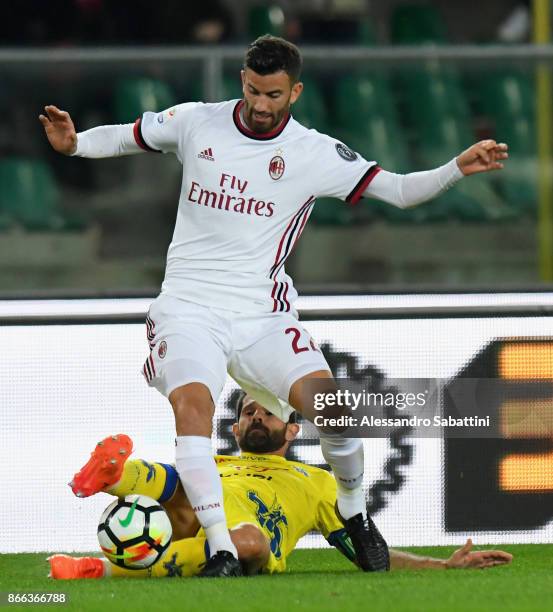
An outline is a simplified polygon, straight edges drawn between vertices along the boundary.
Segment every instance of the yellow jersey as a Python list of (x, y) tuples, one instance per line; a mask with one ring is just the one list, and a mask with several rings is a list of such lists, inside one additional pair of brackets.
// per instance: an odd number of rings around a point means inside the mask
[(286, 558), (295, 547), (299, 539), (312, 530), (318, 531), (332, 544), (350, 557), (349, 544), (342, 525), (335, 512), (336, 494), (336, 483), (332, 475), (327, 471), (276, 455), (243, 453), (239, 456), (216, 456), (215, 460), (222, 480), (225, 508), (229, 529), (243, 522), (253, 522), (262, 528), (270, 542), (271, 558), (266, 568), (267, 572), (284, 571), (286, 564)]

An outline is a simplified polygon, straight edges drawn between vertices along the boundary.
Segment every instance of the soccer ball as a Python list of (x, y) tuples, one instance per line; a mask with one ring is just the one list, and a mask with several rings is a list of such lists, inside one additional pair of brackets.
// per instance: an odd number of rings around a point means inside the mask
[(155, 563), (163, 556), (171, 541), (172, 529), (169, 518), (164, 510), (155, 499), (142, 495), (128, 495), (109, 505), (103, 513), (98, 528), (98, 538), (100, 546), (104, 554), (113, 564), (130, 569), (141, 569), (149, 567)]

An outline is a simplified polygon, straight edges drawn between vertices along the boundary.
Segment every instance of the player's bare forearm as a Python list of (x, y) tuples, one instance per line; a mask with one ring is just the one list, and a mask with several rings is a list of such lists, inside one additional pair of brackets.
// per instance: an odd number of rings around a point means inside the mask
[(476, 143), (460, 154), (457, 158), (457, 164), (462, 173), (466, 176), (473, 174), (497, 170), (501, 170), (504, 166), (503, 161), (508, 158), (508, 145), (504, 143), (497, 143), (495, 140), (489, 139)]
[(513, 556), (509, 553), (499, 550), (488, 550), (472, 551), (473, 543), (469, 537), (463, 547), (457, 550), (447, 559), (436, 559), (390, 549), (390, 557), (391, 569), (484, 569), (500, 565), (505, 565), (511, 563)]
[(446, 560), (442, 559), (436, 559), (429, 557), (425, 557), (414, 554), (396, 550), (394, 549), (389, 549), (391, 570), (406, 569), (412, 569), (416, 570), (425, 569), (447, 569), (446, 564)]

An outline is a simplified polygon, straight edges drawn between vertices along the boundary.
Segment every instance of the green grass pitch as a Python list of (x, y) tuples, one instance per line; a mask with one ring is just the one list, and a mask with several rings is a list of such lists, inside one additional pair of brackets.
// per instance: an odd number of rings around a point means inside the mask
[[(63, 610), (100, 611), (113, 610), (191, 612), (259, 612), (324, 611), (329, 610), (378, 612), (382, 610), (423, 612), (490, 611), (511, 612), (551, 609), (553, 598), (553, 545), (507, 545), (500, 547), (516, 556), (511, 566), (483, 570), (419, 571), (404, 570), (381, 574), (365, 574), (355, 569), (334, 550), (298, 550), (289, 558), (289, 570), (286, 574), (235, 579), (130, 579), (55, 581), (46, 578), (45, 554), (0, 554), (0, 592), (66, 592), (70, 603), (47, 606)], [(453, 547), (409, 548), (416, 553), (444, 558), (454, 551)], [(26, 605), (27, 609), (41, 609), (44, 605)], [(24, 608), (11, 604), (1, 608)]]

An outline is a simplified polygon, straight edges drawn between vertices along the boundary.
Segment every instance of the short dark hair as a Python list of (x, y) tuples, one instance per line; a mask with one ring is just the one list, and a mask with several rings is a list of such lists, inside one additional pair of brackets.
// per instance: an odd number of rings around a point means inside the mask
[[(248, 396), (244, 391), (240, 391), (236, 401), (235, 407), (236, 415), (236, 421), (239, 421), (243, 407), (245, 398)], [(287, 423), (297, 423), (297, 418), (296, 413), (294, 410), (290, 415), (289, 419), (288, 419)]]
[(244, 62), (244, 68), (249, 68), (260, 75), (272, 74), (283, 70), (289, 77), (292, 82), (298, 82), (302, 68), (302, 59), (299, 49), (292, 43), (282, 38), (265, 34), (250, 44), (247, 50)]

